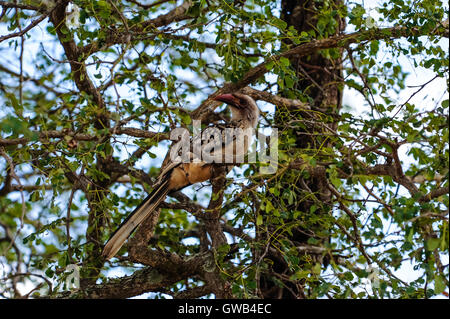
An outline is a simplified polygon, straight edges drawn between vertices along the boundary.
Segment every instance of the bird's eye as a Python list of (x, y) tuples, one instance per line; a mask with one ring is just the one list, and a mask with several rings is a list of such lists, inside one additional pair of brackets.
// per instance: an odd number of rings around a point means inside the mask
[(248, 101), (244, 99), (242, 99), (241, 98), (240, 103), (242, 106), (246, 106), (248, 103)]

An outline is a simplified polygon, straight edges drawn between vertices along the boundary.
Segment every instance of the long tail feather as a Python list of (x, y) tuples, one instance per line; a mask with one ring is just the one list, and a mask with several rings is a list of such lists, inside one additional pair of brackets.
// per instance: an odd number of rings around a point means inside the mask
[(123, 221), (116, 231), (112, 235), (104, 247), (102, 254), (106, 259), (110, 259), (116, 254), (133, 231), (149, 216), (152, 211), (154, 211), (165, 198), (169, 191), (169, 179), (167, 178), (161, 182), (133, 212), (129, 214), (127, 218)]

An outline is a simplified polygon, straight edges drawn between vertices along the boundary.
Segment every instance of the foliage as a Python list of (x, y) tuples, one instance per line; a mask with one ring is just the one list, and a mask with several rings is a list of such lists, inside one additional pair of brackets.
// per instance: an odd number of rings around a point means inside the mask
[[(217, 288), (229, 287), (231, 295), (241, 298), (260, 297), (258, 278), (272, 266), (263, 256), (268, 249), (278, 249), (293, 275), (288, 278), (272, 278), (281, 286), (285, 280), (301, 284), (307, 298), (420, 298), (438, 296), (448, 291), (449, 199), (448, 15), (441, 0), (381, 2), (376, 12), (376, 25), (369, 24), (370, 12), (361, 3), (324, 1), (313, 30), (300, 33), (280, 18), (280, 1), (261, 0), (131, 1), (88, 0), (58, 1), (24, 0), (15, 2), (0, 1), (0, 101), (3, 106), (0, 111), (0, 204), (1, 296), (9, 298), (31, 293), (55, 297), (65, 289), (66, 266), (78, 263), (86, 280), (80, 296), (115, 296), (115, 270), (120, 270), (136, 282), (119, 297), (130, 297), (152, 291), (152, 297), (182, 296), (195, 297), (218, 295)], [(157, 260), (148, 263), (127, 259), (125, 246), (119, 253), (122, 257), (106, 262), (97, 254), (117, 225), (149, 192), (169, 146), (167, 133), (176, 126), (190, 126), (194, 118), (212, 122), (214, 105), (209, 97), (215, 93), (247, 87), (265, 112), (259, 124), (260, 129), (279, 128), (279, 160), (276, 174), (259, 176), (259, 164), (244, 165), (228, 175), (217, 223), (228, 244), (213, 248), (208, 219), (208, 202), (217, 199), (209, 184), (191, 186), (184, 193), (169, 197), (163, 205), (149, 248)], [(334, 60), (342, 53), (342, 78), (336, 85), (357, 102), (349, 102), (335, 114), (313, 107), (314, 96), (295, 87), (300, 77), (286, 52), (298, 47)], [(298, 185), (311, 179), (323, 168), (333, 200), (332, 207), (320, 200), (320, 195)], [(330, 239), (325, 244), (312, 237), (300, 246), (285, 238), (295, 226), (319, 230), (315, 237)], [(448, 84), (440, 100), (424, 105), (423, 92), (440, 80)], [(173, 276), (178, 265), (161, 252), (169, 252), (180, 258), (179, 268), (197, 260), (203, 264), (189, 273)], [(278, 106), (280, 91), (285, 99), (306, 107), (304, 113), (292, 118), (292, 110)], [(433, 75), (411, 89), (406, 68)], [(315, 145), (300, 147), (295, 143), (298, 131), (315, 136)], [(336, 16), (347, 20), (347, 32), (336, 36)], [(379, 286), (367, 286), (372, 268), (378, 271)], [(292, 210), (294, 204), (312, 200), (309, 211)], [(153, 284), (144, 286), (145, 269), (158, 270), (147, 277)], [(401, 277), (408, 265), (415, 270), (407, 279)], [(223, 286), (214, 288), (217, 279)], [(277, 118), (285, 120), (276, 127)], [(308, 121), (315, 121), (312, 131)], [(221, 108), (224, 118), (230, 115)]]

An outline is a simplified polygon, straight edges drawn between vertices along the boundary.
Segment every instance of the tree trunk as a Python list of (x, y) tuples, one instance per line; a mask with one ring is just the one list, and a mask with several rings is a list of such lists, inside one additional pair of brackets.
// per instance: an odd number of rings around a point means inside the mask
[[(341, 74), (342, 70), (341, 51), (336, 58), (326, 58), (320, 51), (315, 54), (303, 57), (294, 57), (289, 60), (298, 80), (289, 92), (280, 89), (279, 95), (292, 98), (292, 91), (296, 91), (298, 96), (308, 101), (314, 112), (282, 107), (277, 107), (275, 115), (276, 126), (282, 129), (300, 121), (302, 125), (294, 128), (292, 133), (295, 137), (296, 143), (295, 148), (297, 158), (299, 154), (317, 154), (316, 149), (331, 146), (331, 142), (319, 133), (324, 132), (324, 125), (334, 129), (337, 124), (333, 121), (323, 121), (324, 116), (316, 116), (321, 113), (332, 115), (340, 109), (342, 93), (339, 83), (342, 79)], [(296, 225), (277, 238), (289, 241), (296, 248), (314, 245), (321, 246), (329, 242), (329, 230), (332, 223), (319, 221), (315, 218), (319, 215), (325, 220), (331, 211), (332, 197), (328, 189), (325, 169), (314, 176), (298, 177), (298, 172), (288, 172), (282, 176), (282, 188), (279, 192), (289, 189), (294, 191), (297, 199), (290, 206), (287, 200), (277, 198), (283, 202), (284, 209), (288, 208), (288, 215), (292, 216), (293, 211), (302, 212), (295, 218), (285, 219), (285, 225)], [(269, 265), (268, 269), (261, 274), (259, 282), (259, 290), (262, 297), (267, 298), (306, 298), (311, 295), (312, 282), (305, 286), (305, 280), (295, 280), (291, 278), (295, 272), (278, 249), (269, 249), (265, 258)], [(316, 30), (318, 14), (324, 9), (324, 4), (318, 1), (298, 0), (282, 0), (281, 17), (287, 24), (287, 28), (293, 26), (299, 33)], [(299, 268), (305, 270), (311, 269), (317, 262), (327, 266), (329, 259), (325, 254), (299, 253)], [(344, 21), (336, 14), (335, 34), (341, 33), (344, 28)], [(292, 44), (288, 38), (283, 44), (287, 49)], [(329, 4), (333, 6), (342, 5), (341, 1), (337, 0)], [(297, 175), (297, 182), (293, 184), (292, 180), (293, 174)], [(274, 232), (277, 227), (269, 227), (269, 232)], [(292, 152), (292, 148), (286, 152)], [(277, 244), (272, 241), (271, 245)]]

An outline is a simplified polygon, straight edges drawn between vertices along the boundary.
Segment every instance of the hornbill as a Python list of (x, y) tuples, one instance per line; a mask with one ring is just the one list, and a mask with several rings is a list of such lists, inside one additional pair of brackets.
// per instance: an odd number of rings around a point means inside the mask
[[(169, 162), (162, 171), (152, 192), (137, 206), (133, 212), (128, 215), (118, 228), (112, 235), (104, 247), (102, 254), (106, 259), (112, 258), (119, 250), (130, 235), (159, 205), (165, 199), (168, 194), (182, 189), (187, 186), (208, 180), (212, 177), (212, 172), (215, 165), (225, 164), (229, 170), (236, 164), (234, 156), (231, 163), (218, 162), (208, 163), (199, 160), (195, 162), (191, 156), (191, 161), (186, 162), (176, 161)], [(217, 101), (224, 102), (230, 107), (232, 115), (230, 123), (228, 125), (239, 129), (231, 141), (226, 142), (221, 141), (222, 155), (230, 151), (236, 156), (236, 151), (243, 152), (247, 152), (249, 145), (249, 141), (245, 139), (243, 148), (238, 150), (237, 144), (237, 140), (246, 138), (242, 132), (255, 129), (258, 122), (259, 114), (259, 110), (256, 103), (250, 96), (240, 93), (234, 93), (220, 95), (214, 98)], [(214, 126), (219, 129), (223, 136), (224, 127), (218, 125)], [(204, 148), (204, 143), (200, 145)], [(221, 154), (219, 159), (223, 159)]]

